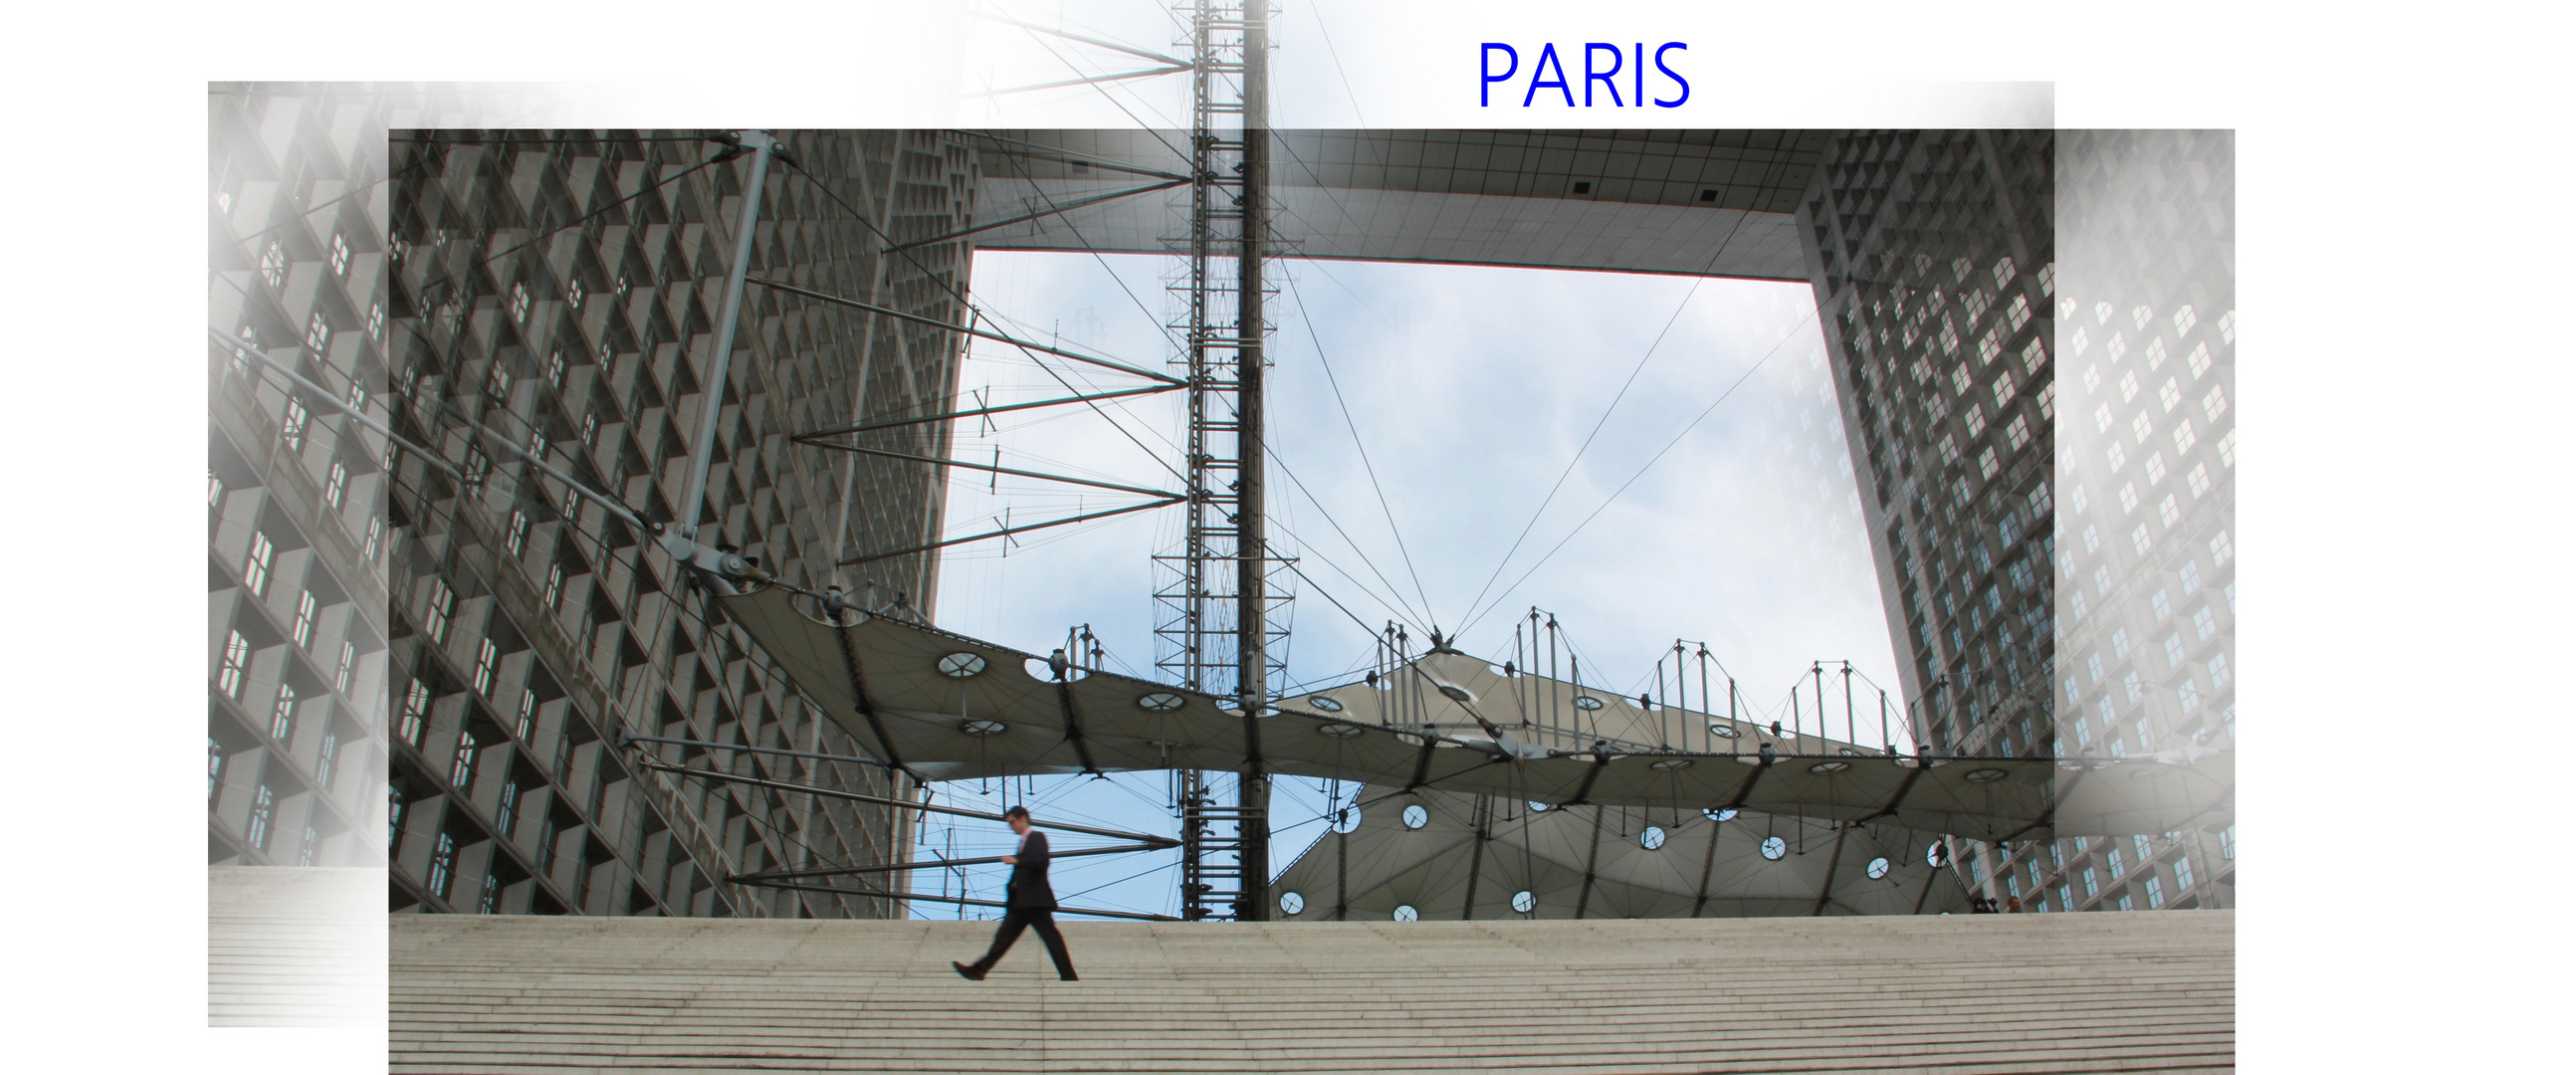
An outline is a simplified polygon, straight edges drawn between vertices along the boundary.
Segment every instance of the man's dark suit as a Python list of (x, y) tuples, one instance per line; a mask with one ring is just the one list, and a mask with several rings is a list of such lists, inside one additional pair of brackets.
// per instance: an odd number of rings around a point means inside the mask
[(1026, 836), (1018, 852), (1006, 889), (1006, 912), (989, 951), (972, 965), (977, 978), (988, 972), (1009, 949), (1024, 929), (1035, 928), (1063, 980), (1077, 980), (1067, 948), (1051, 916), (1057, 904), (1048, 876), (1049, 852), (1045, 834), (1033, 829)]

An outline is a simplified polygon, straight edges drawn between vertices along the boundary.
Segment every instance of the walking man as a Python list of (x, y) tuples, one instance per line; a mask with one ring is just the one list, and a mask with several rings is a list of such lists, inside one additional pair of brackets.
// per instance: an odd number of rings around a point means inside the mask
[(1005, 820), (1020, 837), (1017, 853), (1000, 860), (1014, 867), (1007, 883), (1006, 913), (988, 952), (972, 964), (951, 963), (960, 975), (971, 980), (982, 980), (1025, 929), (1033, 927), (1044, 943), (1062, 981), (1077, 981), (1066, 945), (1051, 916), (1057, 905), (1048, 877), (1049, 855), (1046, 837), (1032, 828), (1028, 809), (1015, 805), (1005, 811)]

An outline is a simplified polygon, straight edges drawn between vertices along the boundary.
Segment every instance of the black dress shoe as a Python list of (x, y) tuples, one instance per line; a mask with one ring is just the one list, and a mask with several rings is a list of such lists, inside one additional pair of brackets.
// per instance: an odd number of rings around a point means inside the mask
[(952, 966), (959, 975), (970, 980), (979, 981), (985, 979), (987, 973), (963, 962), (952, 962)]

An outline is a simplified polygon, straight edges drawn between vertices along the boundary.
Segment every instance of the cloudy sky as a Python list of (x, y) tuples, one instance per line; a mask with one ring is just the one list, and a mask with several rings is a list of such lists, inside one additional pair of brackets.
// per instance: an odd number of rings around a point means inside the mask
[[(1629, 695), (1652, 687), (1658, 661), (1678, 638), (1703, 643), (1740, 682), (1748, 705), (1785, 714), (1788, 690), (1815, 661), (1849, 661), (1872, 682), (1895, 684), (1891, 649), (1807, 286), (1710, 279), (1369, 263), (1287, 261), (1275, 312), (1271, 405), (1274, 541), (1301, 559), (1287, 672), (1293, 683), (1346, 678), (1367, 665), (1373, 630), (1391, 619), (1465, 633), (1460, 648), (1499, 663), (1512, 655), (1514, 621), (1536, 605), (1564, 624), (1592, 682)], [(1178, 549), (1182, 515), (1163, 509), (956, 549), (944, 561), (936, 620), (948, 629), (1043, 654), (1084, 623), (1105, 643), (1111, 669), (1153, 676), (1156, 554)], [(1160, 326), (1173, 314), (1168, 258), (986, 252), (974, 265), (974, 291), (985, 314), (1029, 338), (1156, 369), (1176, 353)], [(953, 457), (1171, 490), (1184, 428), (1178, 395), (961, 422)], [(949, 496), (952, 536), (1139, 502), (1139, 497), (957, 470)], [(1116, 373), (1062, 363), (1050, 374), (1007, 345), (977, 344), (960, 383), (993, 404), (1064, 396), (1066, 381), (1085, 390), (1140, 384)], [(1169, 831), (1165, 775), (1036, 783), (1041, 806), (1133, 828)], [(1324, 799), (1303, 785), (1283, 787), (1275, 809), (1281, 865), (1314, 838)], [(1168, 869), (1067, 902), (1168, 911), (1174, 879)], [(1173, 860), (1122, 856), (1061, 867), (1066, 895)], [(954, 834), (961, 855), (1001, 837), (971, 828)], [(999, 804), (1002, 789), (969, 783), (950, 793)], [(969, 878), (984, 896), (998, 888), (999, 873)], [(936, 826), (925, 836), (943, 851), (951, 834)]]

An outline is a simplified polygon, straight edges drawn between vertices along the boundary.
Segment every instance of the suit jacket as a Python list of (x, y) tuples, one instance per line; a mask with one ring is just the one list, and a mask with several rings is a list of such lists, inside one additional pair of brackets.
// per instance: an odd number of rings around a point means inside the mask
[(1050, 857), (1046, 838), (1042, 831), (1031, 829), (1019, 851), (1006, 887), (1006, 905), (1010, 908), (1054, 910), (1058, 906), (1048, 876)]

